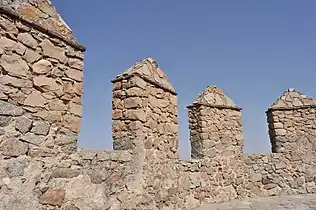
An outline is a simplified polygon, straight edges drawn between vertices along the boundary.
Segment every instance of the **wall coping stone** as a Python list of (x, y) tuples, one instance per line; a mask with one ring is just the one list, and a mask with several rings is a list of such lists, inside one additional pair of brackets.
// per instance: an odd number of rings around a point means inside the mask
[(173, 90), (157, 82), (151, 78), (144, 75), (142, 75), (137, 72), (133, 72), (133, 73), (125, 75), (120, 75), (116, 78), (110, 81), (113, 83), (124, 80), (125, 79), (129, 79), (135, 76), (136, 76), (162, 89), (174, 95), (177, 95), (177, 93)]
[(272, 111), (285, 111), (296, 110), (303, 109), (316, 108), (316, 105), (312, 104), (314, 105), (305, 105), (293, 107), (273, 107), (267, 108), (269, 109), (265, 112), (268, 113)]
[(205, 103), (194, 103), (192, 104), (187, 106), (188, 109), (195, 107), (201, 106), (205, 106), (213, 108), (224, 109), (228, 109), (240, 111), (242, 110), (242, 108), (233, 106), (219, 105), (213, 105)]
[(11, 17), (12, 18), (17, 19), (21, 21), (44, 33), (55, 38), (57, 38), (63, 41), (67, 44), (74, 48), (83, 52), (85, 52), (86, 48), (82, 45), (63, 36), (54, 31), (47, 28), (42, 25), (38, 22), (30, 21), (25, 19), (19, 15), (19, 14), (8, 7), (1, 5), (0, 6), (0, 13), (3, 13)]

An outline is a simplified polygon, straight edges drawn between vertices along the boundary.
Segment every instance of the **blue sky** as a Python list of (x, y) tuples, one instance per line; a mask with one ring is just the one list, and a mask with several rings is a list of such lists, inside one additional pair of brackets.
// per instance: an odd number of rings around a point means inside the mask
[(156, 59), (174, 86), (178, 94), (180, 156), (185, 159), (190, 155), (188, 120), (186, 108), (207, 85), (215, 85), (221, 89), (243, 109), (243, 122), (246, 153), (269, 153), (270, 148), (265, 111), (287, 88), (296, 88), (307, 95), (316, 97), (316, 26), (316, 0), (280, 0), (254, 1), (248, 0), (232, 1), (223, 1), (201, 0), (197, 1), (169, 0), (152, 1), (144, 0), (129, 1), (117, 0), (113, 1), (107, 0), (82, 1), (76, 0), (52, 0), (55, 7), (71, 28), (78, 41), (87, 47), (84, 74), (83, 118), (81, 132), (79, 138), (79, 146), (92, 149), (112, 149), (111, 122), (111, 85), (110, 80), (142, 58), (149, 57)]

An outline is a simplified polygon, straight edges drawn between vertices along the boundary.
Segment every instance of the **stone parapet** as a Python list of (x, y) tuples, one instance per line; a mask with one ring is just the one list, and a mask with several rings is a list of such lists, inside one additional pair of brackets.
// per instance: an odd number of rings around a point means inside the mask
[(192, 158), (214, 158), (218, 156), (230, 156), (232, 159), (242, 155), (243, 142), (242, 125), (240, 108), (234, 104), (234, 102), (224, 94), (221, 90), (214, 86), (208, 86), (197, 98), (192, 105), (188, 106), (189, 112), (190, 139), (191, 143), (191, 152)]
[(57, 38), (62, 40), (69, 45), (81, 51), (85, 51), (85, 49), (82, 45), (78, 44), (73, 36), (70, 28), (60, 16), (49, 0), (2, 0), (0, 3), (0, 12), (9, 16), (13, 19), (17, 20), (38, 30), (52, 37)]
[(289, 89), (283, 93), (281, 97), (275, 102), (267, 112), (267, 116), (269, 127), (269, 132), (272, 149), (272, 152), (281, 153), (285, 153), (292, 156), (292, 158), (304, 161), (306, 163), (311, 162), (315, 162), (316, 153), (315, 149), (315, 141), (316, 135), (315, 131), (316, 127), (316, 108), (315, 106), (316, 102), (311, 98), (306, 96), (294, 89)]
[(0, 113), (2, 120), (6, 122), (3, 126), (3, 136), (2, 140), (6, 145), (12, 137), (19, 138), (19, 144), (27, 145), (28, 150), (28, 154), (44, 156), (56, 154), (60, 152), (72, 151), (76, 149), (77, 135), (80, 130), (80, 125), (82, 114), (82, 105), (81, 98), (82, 94), (83, 66), (83, 56), (82, 52), (68, 45), (61, 40), (56, 39), (29, 26), (19, 22), (4, 14), (0, 14), (0, 21), (1, 28), (0, 35), (0, 96), (2, 113)]
[(59, 209), (64, 210), (105, 209), (113, 210), (130, 209), (158, 209), (171, 210), (193, 209), (208, 203), (220, 203), (238, 199), (300, 194), (316, 194), (316, 147), (315, 142), (316, 118), (315, 101), (293, 89), (286, 91), (267, 111), (272, 154), (260, 155), (244, 155), (243, 150), (243, 134), (241, 109), (219, 89), (214, 86), (208, 86), (188, 108), (192, 160), (178, 160), (178, 118), (177, 95), (166, 75), (152, 58), (143, 59), (113, 80), (112, 117), (113, 151), (96, 151), (78, 148), (77, 141), (82, 116), (83, 48), (75, 44), (71, 31), (59, 17), (49, 1), (45, 0), (2, 0), (0, 4), (0, 199), (0, 209), (9, 210)]

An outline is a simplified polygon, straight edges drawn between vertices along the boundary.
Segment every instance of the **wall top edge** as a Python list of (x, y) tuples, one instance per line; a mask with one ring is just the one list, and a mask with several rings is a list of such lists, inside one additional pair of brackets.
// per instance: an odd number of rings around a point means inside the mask
[(4, 14), (12, 18), (20, 20), (20, 21), (25, 23), (42, 32), (47, 34), (48, 35), (61, 40), (72, 47), (82, 52), (86, 52), (86, 48), (82, 45), (75, 41), (71, 40), (48, 28), (42, 25), (38, 22), (28, 20), (22, 17), (15, 11), (6, 6), (4, 6), (0, 4), (0, 13)]
[(201, 106), (205, 106), (213, 108), (226, 109), (228, 109), (240, 111), (242, 110), (242, 108), (233, 106), (219, 105), (213, 105), (205, 103), (194, 103), (192, 104), (187, 106), (187, 108), (190, 108), (188, 109), (195, 107)]
[(304, 105), (300, 106), (288, 107), (271, 107), (265, 112), (267, 113), (273, 111), (285, 111), (296, 110), (303, 109), (316, 108), (316, 105), (312, 104), (314, 105)]
[(173, 95), (177, 95), (177, 92), (176, 94), (175, 90), (168, 88), (168, 87), (161, 84), (155, 81), (149, 77), (147, 77), (144, 75), (138, 74), (140, 73), (135, 72), (135, 73), (125, 75), (121, 75), (118, 77), (110, 81), (113, 83), (118, 82), (123, 80), (128, 79), (132, 77), (136, 76), (156, 86), (172, 94)]

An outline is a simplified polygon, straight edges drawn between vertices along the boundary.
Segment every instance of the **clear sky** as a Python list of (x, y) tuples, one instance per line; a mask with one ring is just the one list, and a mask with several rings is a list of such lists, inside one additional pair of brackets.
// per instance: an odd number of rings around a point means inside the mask
[(245, 139), (245, 153), (269, 153), (270, 148), (265, 111), (287, 88), (295, 88), (309, 96), (316, 97), (316, 24), (316, 0), (277, 0), (255, 1), (251, 0), (229, 1), (200, 0), (196, 1), (182, 0), (162, 0), (158, 1), (138, 0), (133, 1), (127, 0), (52, 0), (58, 11), (71, 28), (78, 41), (87, 47), (85, 62), (84, 77), (83, 116), (82, 127), (79, 139), (79, 146), (92, 149), (112, 149), (111, 122), (111, 85), (110, 80), (142, 58), (153, 56), (167, 75), (178, 93), (180, 154), (183, 159), (190, 155), (188, 120), (186, 108), (207, 85), (215, 85), (221, 89), (238, 105), (243, 108), (243, 123)]

